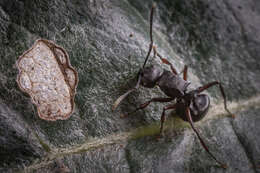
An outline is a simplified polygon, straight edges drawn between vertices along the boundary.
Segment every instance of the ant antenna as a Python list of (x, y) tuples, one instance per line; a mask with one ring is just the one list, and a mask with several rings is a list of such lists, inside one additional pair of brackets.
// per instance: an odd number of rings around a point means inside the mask
[(143, 65), (143, 69), (144, 68), (149, 57), (152, 49), (153, 47), (153, 41), (152, 30), (153, 20), (153, 16), (155, 5), (156, 4), (153, 4), (151, 9), (150, 18), (150, 41), (149, 50), (144, 63)]
[(140, 85), (141, 80), (141, 76), (139, 71), (138, 76), (138, 81), (135, 87), (129, 90), (124, 94), (119, 97), (115, 102), (112, 107), (113, 112), (118, 106), (123, 99), (127, 97), (127, 95), (128, 95), (132, 92), (138, 89)]
[(124, 94), (119, 97), (115, 102), (112, 107), (113, 112), (116, 108), (117, 108), (121, 101), (127, 97), (130, 93), (138, 89), (140, 85), (141, 81), (141, 70), (144, 68), (149, 57), (153, 47), (153, 41), (152, 32), (153, 16), (155, 5), (156, 4), (153, 4), (151, 9), (150, 18), (150, 41), (149, 50), (144, 63), (142, 68), (138, 73), (138, 79), (137, 83), (135, 87), (129, 90)]

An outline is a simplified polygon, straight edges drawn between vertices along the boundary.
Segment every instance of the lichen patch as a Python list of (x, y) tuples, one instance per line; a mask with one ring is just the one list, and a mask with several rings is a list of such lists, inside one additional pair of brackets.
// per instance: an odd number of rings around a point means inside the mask
[(17, 79), (17, 83), (22, 90), (30, 95), (32, 101), (37, 107), (39, 117), (45, 120), (51, 121), (62, 120), (69, 118), (73, 111), (74, 107), (74, 98), (78, 81), (78, 77), (77, 73), (74, 68), (70, 65), (69, 58), (67, 52), (62, 48), (58, 46), (54, 43), (48, 40), (42, 39), (38, 39), (30, 49), (23, 53), (16, 62), (19, 72)]

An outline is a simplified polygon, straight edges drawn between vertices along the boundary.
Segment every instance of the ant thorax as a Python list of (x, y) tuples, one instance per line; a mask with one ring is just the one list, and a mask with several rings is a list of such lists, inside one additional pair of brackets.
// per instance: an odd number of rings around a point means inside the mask
[(184, 91), (186, 91), (188, 86), (191, 83), (184, 80), (178, 75), (173, 74), (172, 72), (164, 69), (162, 76), (159, 79), (157, 83), (157, 84), (164, 93), (168, 96), (174, 98), (179, 98), (185, 95)]

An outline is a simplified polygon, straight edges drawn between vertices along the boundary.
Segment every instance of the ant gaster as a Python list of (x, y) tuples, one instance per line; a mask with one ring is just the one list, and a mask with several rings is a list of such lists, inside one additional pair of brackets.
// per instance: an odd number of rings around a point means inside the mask
[[(161, 56), (157, 51), (155, 46), (153, 46), (152, 28), (153, 20), (153, 14), (155, 6), (153, 5), (150, 15), (150, 41), (149, 50), (142, 68), (140, 70), (137, 77), (137, 83), (135, 87), (129, 90), (124, 94), (118, 98), (114, 104), (112, 109), (115, 110), (116, 108), (124, 98), (132, 92), (139, 88), (140, 84), (141, 85), (148, 88), (152, 88), (157, 85), (168, 97), (164, 98), (153, 98), (141, 105), (131, 113), (127, 114), (128, 115), (146, 107), (153, 102), (170, 102), (176, 100), (175, 104), (170, 104), (164, 107), (162, 112), (161, 119), (160, 136), (162, 135), (165, 118), (165, 111), (175, 109), (178, 116), (189, 123), (196, 134), (198, 136), (199, 140), (203, 147), (207, 152), (221, 167), (226, 168), (227, 166), (216, 159), (216, 157), (211, 153), (203, 140), (194, 126), (193, 122), (201, 120), (206, 114), (209, 108), (210, 104), (210, 99), (208, 95), (201, 93), (205, 90), (213, 86), (218, 85), (222, 95), (224, 99), (224, 108), (232, 117), (236, 117), (228, 110), (226, 103), (226, 98), (223, 87), (220, 82), (216, 81), (209, 83), (194, 90), (187, 91), (187, 87), (189, 86), (190, 82), (187, 81), (187, 67), (185, 64), (183, 71), (183, 77), (180, 77), (173, 65), (166, 59)], [(149, 57), (152, 50), (154, 51), (154, 54), (158, 56), (163, 63), (170, 66), (171, 71), (165, 70), (153, 65), (149, 67), (145, 67), (147, 61)]]

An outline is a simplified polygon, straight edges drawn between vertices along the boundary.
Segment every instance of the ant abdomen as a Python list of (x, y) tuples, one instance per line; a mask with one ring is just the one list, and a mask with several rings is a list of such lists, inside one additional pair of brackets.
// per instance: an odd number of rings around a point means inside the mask
[(141, 81), (141, 85), (148, 88), (153, 88), (156, 84), (158, 80), (162, 75), (163, 74), (163, 70), (159, 67), (152, 65), (153, 66), (145, 67), (141, 72), (141, 77), (142, 75)]

